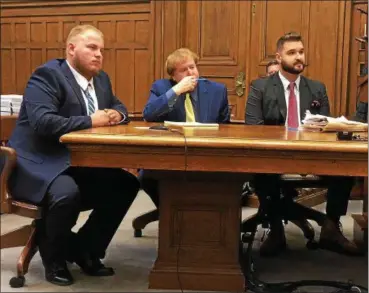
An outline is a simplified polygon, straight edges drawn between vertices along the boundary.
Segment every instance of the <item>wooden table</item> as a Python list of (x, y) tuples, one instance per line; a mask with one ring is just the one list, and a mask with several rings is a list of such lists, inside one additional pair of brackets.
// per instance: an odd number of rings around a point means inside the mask
[(336, 141), (335, 133), (287, 132), (284, 127), (268, 126), (221, 125), (219, 129), (185, 129), (183, 133), (177, 132), (150, 130), (146, 128), (152, 124), (142, 122), (134, 122), (128, 125), (84, 130), (65, 135), (60, 139), (71, 149), (71, 165), (79, 166), (152, 169), (152, 175), (160, 178), (160, 211), (158, 256), (149, 278), (149, 287), (156, 289), (172, 289), (230, 291), (243, 291), (245, 282), (238, 260), (241, 216), (240, 201), (241, 185), (248, 173), (290, 173), (328, 175), (367, 176), (368, 170), (367, 143), (354, 141)]

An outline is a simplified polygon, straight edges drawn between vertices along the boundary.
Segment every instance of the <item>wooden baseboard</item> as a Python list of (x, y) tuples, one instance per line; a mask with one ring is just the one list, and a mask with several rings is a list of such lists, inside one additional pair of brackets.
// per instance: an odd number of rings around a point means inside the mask
[(323, 203), (326, 201), (326, 197), (327, 191), (326, 189), (313, 189), (315, 190), (307, 191), (301, 195), (295, 201), (307, 207), (313, 207)]
[(354, 221), (354, 226), (353, 231), (354, 237), (354, 241), (358, 246), (366, 249), (367, 251), (368, 245), (368, 220), (367, 213), (362, 213), (364, 214), (352, 214), (352, 217)]
[(359, 181), (353, 188), (350, 195), (350, 200), (363, 200), (363, 198), (367, 192), (367, 185), (365, 191), (365, 186), (364, 182)]
[[(326, 189), (315, 189), (310, 191), (306, 191), (296, 199), (296, 202), (308, 207), (312, 207), (320, 204), (325, 202), (326, 200)], [(257, 196), (254, 194), (247, 199), (246, 205), (247, 207), (258, 208), (259, 206), (259, 202)]]
[(244, 206), (248, 207), (257, 208), (259, 207), (259, 203), (258, 198), (255, 194), (251, 194), (253, 195), (248, 196), (247, 200), (245, 200), (245, 202)]

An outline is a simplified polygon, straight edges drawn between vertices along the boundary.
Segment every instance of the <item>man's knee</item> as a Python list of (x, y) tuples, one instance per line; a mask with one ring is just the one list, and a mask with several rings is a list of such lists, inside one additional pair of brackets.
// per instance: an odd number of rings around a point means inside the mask
[(112, 169), (110, 172), (109, 181), (111, 182), (106, 182), (103, 184), (107, 184), (113, 189), (114, 193), (118, 193), (117, 192), (125, 195), (126, 196), (130, 196), (135, 197), (138, 192), (140, 188), (140, 183), (137, 178), (136, 176), (129, 172), (121, 169)]
[(279, 195), (280, 183), (280, 175), (276, 174), (258, 174), (254, 176), (253, 184), (255, 189), (256, 194), (257, 193), (278, 193)]
[(323, 178), (329, 183), (327, 184), (329, 189), (340, 190), (344, 191), (351, 190), (355, 183), (355, 177), (343, 176), (327, 176)]
[(53, 208), (56, 205), (78, 205), (80, 198), (80, 191), (77, 184), (71, 176), (65, 175), (60, 175), (51, 183), (46, 195), (47, 201), (49, 208)]

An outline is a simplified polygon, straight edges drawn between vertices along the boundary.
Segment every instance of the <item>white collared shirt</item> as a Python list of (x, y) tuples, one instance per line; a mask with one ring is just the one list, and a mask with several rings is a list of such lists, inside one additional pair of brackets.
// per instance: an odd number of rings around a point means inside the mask
[(94, 102), (94, 105), (95, 113), (98, 109), (98, 103), (96, 93), (95, 91), (93, 82), (93, 78), (89, 79), (91, 80), (89, 81), (71, 66), (70, 64), (66, 59), (66, 62), (68, 65), (78, 84), (80, 86), (82, 95), (84, 99), (88, 115), (94, 114), (92, 113), (88, 113), (88, 108), (89, 110), (88, 104), (88, 100), (84, 92), (86, 89), (89, 92)]
[[(285, 125), (287, 125), (288, 117), (288, 111), (289, 99), (290, 91), (289, 89), (290, 81), (289, 81), (282, 75), (280, 71), (278, 73), (283, 85), (285, 98), (287, 111)], [(299, 126), (301, 125), (300, 108), (300, 93), (299, 89), (300, 79), (301, 81), (300, 75), (299, 75), (295, 82), (295, 86), (294, 90), (297, 102), (297, 108), (298, 116)]]

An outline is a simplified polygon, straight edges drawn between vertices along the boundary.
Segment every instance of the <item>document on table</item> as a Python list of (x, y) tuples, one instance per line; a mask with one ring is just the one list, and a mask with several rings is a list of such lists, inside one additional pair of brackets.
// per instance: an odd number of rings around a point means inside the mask
[(164, 126), (171, 127), (169, 126), (188, 128), (213, 128), (217, 129), (219, 128), (219, 124), (215, 123), (208, 123), (190, 122), (180, 122), (168, 121), (164, 121)]

